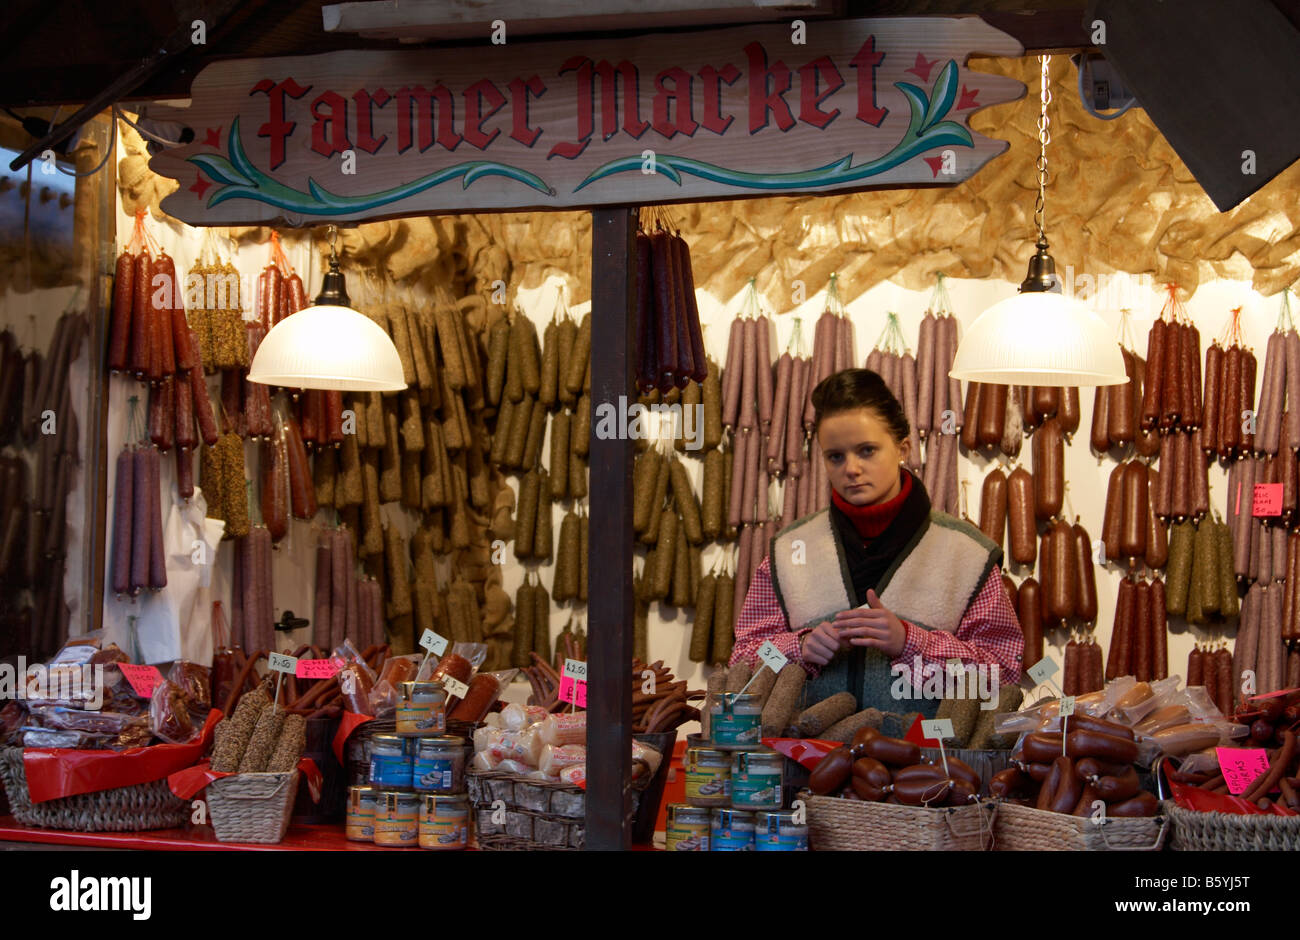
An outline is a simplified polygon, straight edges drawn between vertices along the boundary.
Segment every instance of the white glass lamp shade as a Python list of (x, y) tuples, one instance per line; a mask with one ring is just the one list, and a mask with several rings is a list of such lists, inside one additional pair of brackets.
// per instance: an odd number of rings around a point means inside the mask
[(306, 308), (283, 319), (270, 330), (262, 341), (252, 362), (249, 375), (250, 381), (290, 388), (322, 389), (352, 391), (394, 391), (406, 388), (402, 365), (395, 346), (386, 331), (363, 314), (347, 307), (323, 304)]
[(1046, 386), (1097, 386), (1123, 384), (1127, 379), (1119, 346), (1106, 322), (1082, 304), (1055, 292), (1028, 290), (989, 307), (971, 326), (959, 345), (950, 376), (961, 380), (1008, 385), (1015, 384)]

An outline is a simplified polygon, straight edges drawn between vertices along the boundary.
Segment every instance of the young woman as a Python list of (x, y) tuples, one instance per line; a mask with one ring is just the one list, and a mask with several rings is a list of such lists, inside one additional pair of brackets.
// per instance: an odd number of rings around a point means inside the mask
[[(925, 681), (953, 659), (996, 668), (999, 684), (1019, 682), (1024, 637), (1000, 578), (1001, 550), (974, 526), (933, 510), (922, 482), (902, 466), (908, 455), (909, 426), (901, 406), (877, 373), (853, 368), (827, 377), (813, 391), (816, 436), (833, 491), (832, 506), (795, 522), (773, 538), (769, 555), (756, 570), (739, 617), (732, 661), (757, 661), (757, 649), (768, 639), (809, 673), (808, 703), (848, 690), (857, 697), (859, 707), (934, 715), (941, 697), (920, 699)], [(901, 682), (910, 683), (906, 702), (898, 693)]]

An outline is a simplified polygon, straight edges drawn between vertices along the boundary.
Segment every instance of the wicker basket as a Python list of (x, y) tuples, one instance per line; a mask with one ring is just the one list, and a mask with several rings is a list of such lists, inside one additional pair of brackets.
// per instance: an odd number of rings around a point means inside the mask
[(962, 807), (925, 808), (895, 804), (860, 801), (824, 796), (807, 796), (806, 801), (811, 850), (817, 851), (986, 851), (991, 847), (997, 808), (996, 804), (985, 802)]
[[(495, 771), (481, 772), (472, 770), (467, 772), (468, 793), (475, 812), (475, 831), (479, 847), (486, 850), (574, 850), (583, 848), (585, 821), (585, 792), (581, 787)], [(498, 800), (505, 805), (504, 819), (494, 807)]]
[(83, 794), (36, 803), (31, 802), (24, 769), (22, 747), (0, 748), (0, 776), (14, 816), (22, 825), (44, 828), (87, 832), (108, 831), (136, 831), (179, 828), (189, 820), (191, 810), (189, 801), (181, 800), (172, 794), (165, 780)]
[(212, 781), (207, 787), (207, 800), (212, 824), (218, 841), (225, 842), (270, 844), (281, 842), (288, 828), (298, 787), (299, 774), (296, 769), (290, 772), (235, 774)]
[(1158, 851), (1163, 847), (1169, 820), (1162, 816), (1142, 818), (1106, 818), (1100, 826), (1087, 817), (1077, 817), (1004, 802), (998, 812), (995, 825), (995, 849), (1001, 851)]
[(1172, 801), (1166, 801), (1163, 806), (1173, 823), (1171, 848), (1176, 851), (1294, 851), (1300, 848), (1300, 817), (1286, 817), (1263, 814), (1246, 815), (1196, 811), (1179, 807)]

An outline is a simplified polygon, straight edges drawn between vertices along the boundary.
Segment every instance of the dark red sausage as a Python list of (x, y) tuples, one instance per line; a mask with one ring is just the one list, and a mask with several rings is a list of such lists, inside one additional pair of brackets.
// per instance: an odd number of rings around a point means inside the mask
[(194, 492), (193, 461), (193, 452), (191, 448), (178, 446), (175, 451), (177, 488), (180, 498), (187, 500), (192, 499)]
[(1171, 322), (1168, 328), (1165, 356), (1165, 370), (1161, 424), (1161, 428), (1173, 428), (1178, 424), (1184, 413), (1186, 405), (1184, 397), (1185, 381), (1185, 362), (1183, 354), (1184, 344), (1183, 336), (1184, 328), (1182, 324)]
[(674, 311), (668, 236), (658, 231), (650, 236), (654, 285), (654, 306), (657, 317), (657, 346), (660, 362), (659, 390), (665, 394), (674, 386), (677, 378), (676, 371), (680, 359), (677, 344), (677, 328)]
[(1077, 600), (1076, 563), (1074, 559), (1074, 538), (1070, 525), (1063, 520), (1056, 520), (1044, 536), (1044, 558), (1042, 588), (1047, 599), (1048, 613), (1053, 620), (1062, 621), (1074, 616)]
[(1103, 386), (1097, 386), (1094, 396), (1094, 405), (1090, 436), (1091, 447), (1099, 454), (1103, 454), (1110, 448), (1109, 426), (1108, 419), (1110, 396), (1109, 387)]
[(148, 503), (149, 523), (149, 578), (148, 587), (155, 590), (164, 588), (167, 584), (165, 550), (163, 539), (160, 480), (161, 472), (161, 455), (157, 449), (145, 449), (148, 472), (144, 494)]
[(261, 506), (264, 524), (270, 532), (273, 541), (278, 541), (286, 534), (288, 526), (288, 515), (287, 511), (288, 497), (286, 492), (289, 486), (287, 459), (287, 448), (283, 439), (273, 439), (267, 442), (263, 451)]
[(1158, 492), (1160, 484), (1160, 473), (1152, 467), (1148, 467), (1148, 504), (1146, 534), (1146, 546), (1144, 558), (1147, 567), (1153, 569), (1163, 568), (1168, 561), (1168, 535), (1166, 527), (1154, 511), (1154, 499), (1150, 498), (1151, 494)]
[(1023, 467), (1017, 467), (1007, 478), (1007, 506), (1008, 540), (1012, 558), (1016, 562), (1022, 564), (1033, 564), (1036, 557), (1036, 540), (1034, 502), (1034, 480)]
[(175, 262), (164, 252), (152, 264), (151, 307), (154, 325), (154, 352), (151, 360), (157, 373), (150, 378), (159, 379), (176, 371), (175, 353), (173, 338), (173, 320), (172, 311), (175, 301)]
[(1135, 363), (1132, 355), (1127, 349), (1120, 349), (1127, 380), (1124, 384), (1109, 386), (1108, 425), (1108, 433), (1112, 444), (1128, 444), (1133, 442), (1137, 429), (1133, 426), (1135, 386), (1136, 380)]
[(961, 445), (969, 451), (975, 450), (979, 442), (979, 418), (981, 413), (984, 391), (984, 383), (970, 382), (967, 387), (967, 391), (962, 428), (960, 434)]
[(1130, 565), (1136, 564), (1136, 559), (1145, 554), (1149, 512), (1148, 475), (1146, 466), (1139, 461), (1134, 460), (1126, 464), (1122, 482), (1122, 506), (1119, 544), (1120, 556), (1128, 559)]
[(1166, 679), (1168, 673), (1166, 595), (1164, 582), (1157, 578), (1151, 582), (1151, 604), (1152, 680)]
[(1024, 640), (1023, 662), (1029, 667), (1043, 659), (1043, 627), (1041, 613), (1041, 591), (1038, 582), (1032, 577), (1028, 577), (1020, 584), (1017, 601), (1017, 612)]
[(1184, 424), (1192, 428), (1200, 427), (1202, 416), (1202, 399), (1200, 336), (1196, 326), (1189, 322), (1183, 332), (1185, 365), (1184, 369), (1186, 386), (1184, 392), (1184, 398), (1189, 415), (1185, 417)]
[(132, 299), (131, 332), (129, 365), (132, 373), (137, 379), (144, 379), (149, 376), (152, 352), (152, 323), (150, 298), (151, 259), (146, 248), (134, 257), (132, 281), (133, 292)]
[(151, 390), (149, 410), (149, 429), (151, 442), (162, 451), (170, 450), (173, 443), (176, 423), (175, 409), (174, 376), (168, 374), (162, 382)]
[(1128, 673), (1130, 661), (1129, 650), (1132, 620), (1130, 614), (1135, 609), (1136, 591), (1133, 581), (1126, 577), (1121, 580), (1117, 599), (1114, 623), (1107, 659), (1105, 677), (1107, 681)]
[(1215, 340), (1206, 351), (1204, 377), (1204, 392), (1201, 419), (1202, 435), (1202, 448), (1206, 454), (1215, 455), (1222, 453), (1222, 438), (1221, 415), (1223, 411), (1221, 397), (1223, 388), (1224, 354), (1222, 347)]
[(285, 439), (290, 490), (291, 510), (295, 518), (310, 519), (315, 516), (317, 509), (314, 486), (305, 447), (298, 430), (297, 424), (291, 418), (285, 422)]
[(285, 292), (287, 300), (286, 307), (287, 314), (293, 314), (308, 306), (304, 285), (299, 275), (295, 273), (285, 280)]
[(1127, 464), (1119, 463), (1111, 472), (1108, 483), (1101, 536), (1107, 560), (1118, 562), (1121, 557), (1121, 538), (1123, 518), (1123, 482)]
[(1000, 468), (994, 467), (986, 477), (982, 487), (979, 520), (979, 527), (985, 536), (997, 543), (1001, 548), (1005, 539), (1007, 511), (1007, 478)]
[(1075, 617), (1088, 622), (1095, 622), (1098, 612), (1096, 580), (1092, 551), (1092, 542), (1088, 533), (1080, 523), (1076, 522), (1071, 531), (1073, 542), (1073, 556), (1075, 591)]
[(1000, 445), (1005, 428), (1007, 391), (1006, 385), (987, 385), (981, 397), (978, 424), (978, 446), (983, 447), (996, 447)]
[[(200, 437), (206, 446), (215, 446), (219, 435), (206, 382), (201, 368), (190, 369), (188, 379), (191, 389), (191, 402)], [(198, 353), (198, 337), (192, 329), (189, 333), (189, 342), (196, 356)]]
[(689, 377), (693, 380), (702, 383), (707, 376), (707, 360), (703, 342), (702, 330), (695, 292), (695, 285), (688, 244), (679, 236), (675, 236), (674, 241), (677, 247), (677, 273), (682, 289), (683, 310), (685, 317), (694, 370)]
[(1061, 513), (1064, 496), (1064, 444), (1059, 419), (1052, 417), (1047, 419), (1033, 436), (1033, 456), (1035, 517), (1039, 520), (1049, 519)]
[(109, 369), (113, 372), (123, 371), (128, 367), (131, 335), (133, 290), (134, 258), (124, 250), (118, 257), (116, 263), (107, 359)]
[[(1253, 353), (1248, 349), (1243, 349), (1241, 359), (1240, 382), (1240, 394), (1241, 410), (1254, 409), (1257, 360)], [(1240, 432), (1240, 451), (1245, 452), (1253, 451), (1255, 444), (1255, 433)], [(1237, 418), (1239, 430), (1243, 419), (1239, 411)]]
[(1072, 639), (1067, 642), (1064, 658), (1062, 690), (1066, 696), (1076, 696), (1080, 694), (1079, 667), (1079, 659), (1080, 645), (1076, 640)]
[(131, 593), (132, 579), (132, 569), (134, 505), (133, 480), (135, 463), (133, 452), (125, 447), (119, 455), (116, 462), (113, 535), (113, 558), (111, 576), (111, 589), (117, 596)]
[(192, 384), (188, 373), (182, 373), (174, 377), (171, 383), (173, 391), (174, 402), (175, 428), (174, 441), (177, 447), (194, 449), (198, 442), (195, 426), (192, 390)]
[(1139, 681), (1148, 682), (1152, 680), (1152, 595), (1149, 584), (1144, 581), (1137, 585), (1137, 608), (1132, 627), (1134, 635), (1132, 645), (1134, 652), (1133, 672)]
[(1157, 425), (1162, 415), (1162, 407), (1165, 370), (1165, 354), (1168, 326), (1164, 320), (1157, 318), (1149, 333), (1147, 358), (1147, 379), (1143, 394), (1141, 410), (1141, 423), (1143, 428), (1150, 429)]
[(1219, 416), (1219, 426), (1218, 441), (1221, 456), (1226, 458), (1237, 454), (1241, 444), (1241, 410), (1253, 406), (1253, 400), (1249, 405), (1243, 404), (1242, 395), (1244, 386), (1242, 379), (1243, 351), (1241, 347), (1234, 345), (1225, 350), (1223, 358), (1223, 377), (1222, 382), (1223, 406)]
[(324, 394), (325, 420), (324, 425), (327, 443), (334, 445), (342, 445), (344, 438), (342, 424), (342, 392), (338, 390), (327, 390)]

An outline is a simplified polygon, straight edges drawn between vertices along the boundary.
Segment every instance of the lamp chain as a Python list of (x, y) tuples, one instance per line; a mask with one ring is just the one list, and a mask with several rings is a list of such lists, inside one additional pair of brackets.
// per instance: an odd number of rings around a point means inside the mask
[(1048, 171), (1046, 149), (1050, 139), (1050, 123), (1048, 115), (1048, 106), (1052, 100), (1049, 85), (1049, 75), (1050, 55), (1040, 55), (1040, 116), (1037, 124), (1040, 147), (1040, 153), (1036, 162), (1038, 173), (1038, 193), (1035, 204), (1034, 217), (1040, 243), (1045, 240), (1045, 193), (1048, 180)]

